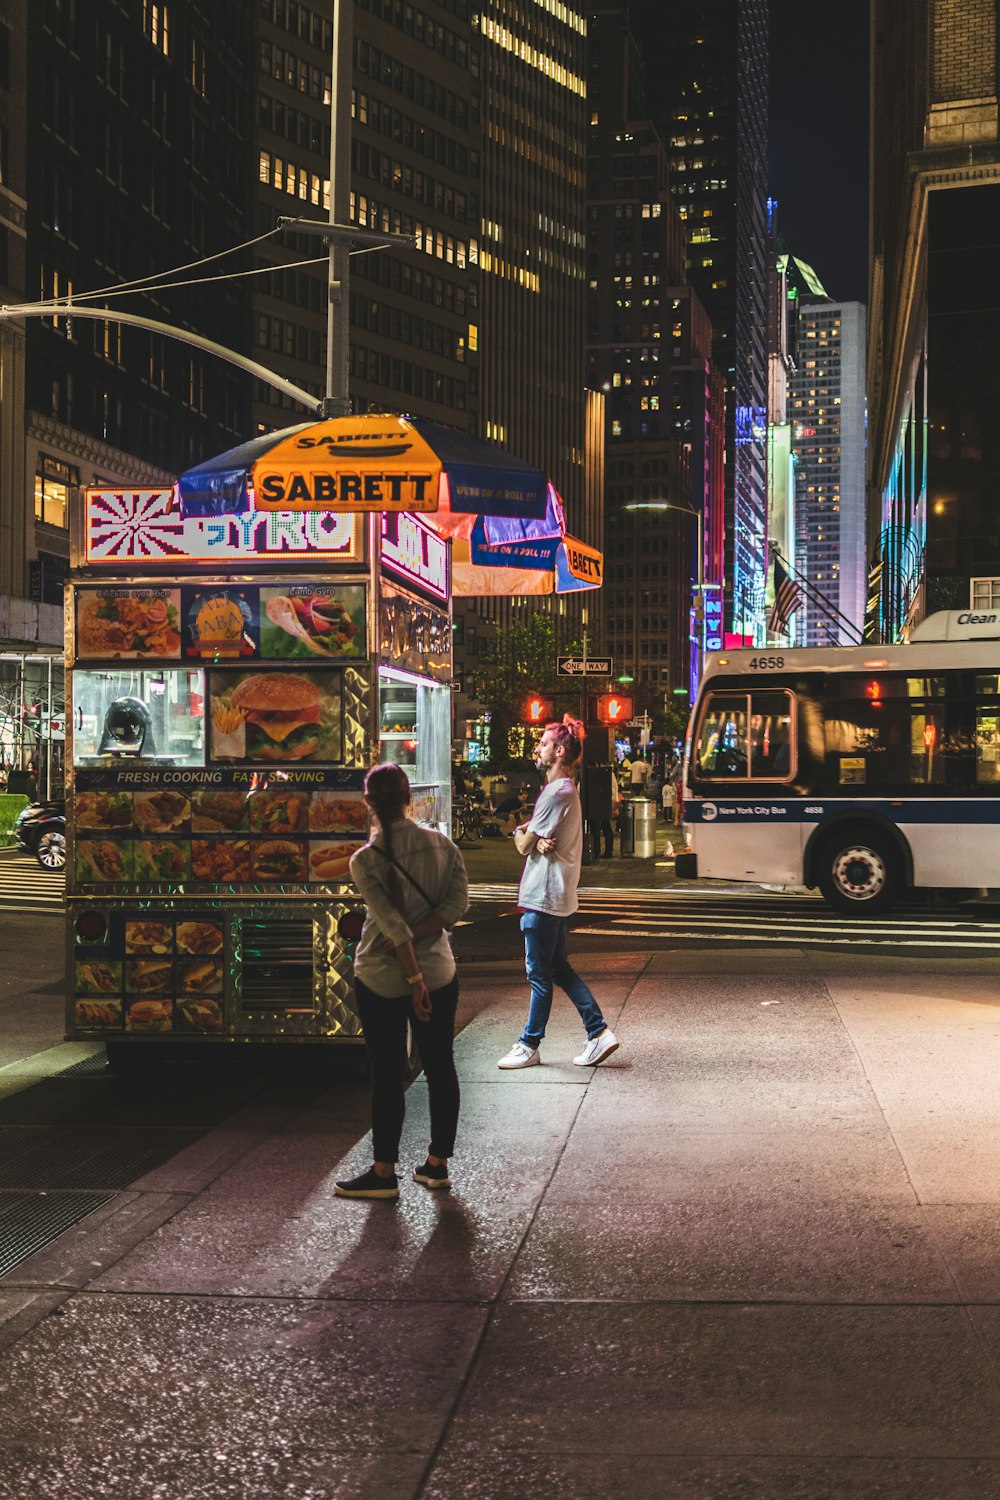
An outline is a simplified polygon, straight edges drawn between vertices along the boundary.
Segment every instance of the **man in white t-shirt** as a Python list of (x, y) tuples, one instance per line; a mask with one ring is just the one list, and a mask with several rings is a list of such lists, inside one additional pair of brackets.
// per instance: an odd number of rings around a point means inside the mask
[(536, 763), (547, 779), (528, 822), (513, 830), (517, 851), (527, 859), (519, 888), (520, 924), (524, 937), (526, 970), (531, 992), (528, 1019), (518, 1041), (497, 1065), (502, 1070), (519, 1069), (540, 1063), (539, 1048), (551, 1011), (554, 983), (564, 989), (580, 1014), (588, 1039), (583, 1052), (573, 1060), (577, 1066), (596, 1066), (618, 1048), (619, 1042), (605, 1022), (598, 1003), (584, 980), (572, 969), (567, 958), (567, 918), (576, 910), (583, 841), (582, 809), (572, 770), (582, 751), (583, 726), (567, 715), (564, 723), (547, 725), (536, 750)]

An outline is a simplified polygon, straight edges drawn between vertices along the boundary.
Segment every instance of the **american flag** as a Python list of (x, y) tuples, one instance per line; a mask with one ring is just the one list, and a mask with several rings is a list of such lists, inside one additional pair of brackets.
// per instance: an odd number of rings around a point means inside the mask
[(768, 616), (768, 628), (774, 634), (778, 635), (786, 633), (788, 623), (791, 617), (803, 602), (803, 594), (801, 588), (789, 575), (779, 559), (775, 558), (774, 567), (774, 601)]

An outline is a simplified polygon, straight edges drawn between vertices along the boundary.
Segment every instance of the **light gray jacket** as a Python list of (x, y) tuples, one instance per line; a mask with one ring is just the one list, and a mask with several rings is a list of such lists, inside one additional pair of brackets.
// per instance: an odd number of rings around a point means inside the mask
[[(410, 994), (398, 957), (383, 948), (384, 937), (398, 945), (412, 938), (412, 926), (434, 911), (448, 929), (468, 908), (468, 880), (462, 856), (456, 846), (444, 835), (406, 819), (392, 824), (392, 852), (402, 869), (397, 871), (402, 908), (393, 901), (389, 881), (390, 863), (374, 846), (384, 843), (381, 831), (350, 860), (350, 875), (366, 903), (367, 913), (354, 962), (355, 975), (371, 990), (388, 998)], [(413, 944), (428, 990), (446, 985), (456, 972), (447, 929)], [(431, 907), (402, 871), (409, 871), (434, 903)]]

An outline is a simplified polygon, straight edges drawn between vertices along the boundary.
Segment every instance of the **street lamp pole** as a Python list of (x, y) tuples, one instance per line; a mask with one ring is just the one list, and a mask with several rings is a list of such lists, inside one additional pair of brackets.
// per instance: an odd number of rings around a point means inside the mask
[(322, 418), (345, 416), (351, 413), (349, 390), (350, 285), (350, 256), (353, 245), (374, 249), (415, 248), (417, 236), (385, 233), (356, 226), (349, 222), (351, 164), (353, 52), (353, 0), (333, 0), (332, 17), (329, 184), (328, 220), (324, 221), (279, 217), (279, 226), (326, 240), (329, 251), (325, 395), (319, 407)]
[[(659, 510), (675, 511), (693, 518), (696, 522), (697, 534), (697, 580), (692, 586), (697, 590), (703, 606), (704, 602), (705, 576), (704, 528), (704, 517), (702, 512), (692, 507), (665, 501), (647, 501), (628, 504), (626, 510)], [(697, 671), (694, 675), (700, 679), (702, 640), (700, 635), (696, 638), (697, 664)]]
[[(342, 5), (341, 0), (333, 0), (331, 73), (329, 225), (346, 224), (349, 218), (353, 12), (354, 0)], [(332, 233), (329, 240), (329, 258), (326, 369), (326, 387), (322, 413), (325, 418), (350, 414), (349, 383), (349, 267), (350, 245)]]

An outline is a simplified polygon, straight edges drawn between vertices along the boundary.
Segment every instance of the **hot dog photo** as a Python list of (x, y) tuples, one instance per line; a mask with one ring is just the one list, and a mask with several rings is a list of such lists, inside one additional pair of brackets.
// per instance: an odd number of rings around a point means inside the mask
[(350, 860), (354, 853), (363, 846), (364, 840), (352, 842), (331, 842), (313, 840), (310, 847), (309, 864), (309, 880), (331, 883), (339, 883), (349, 880), (349, 870)]

